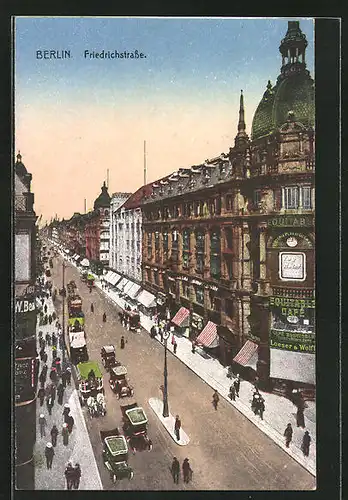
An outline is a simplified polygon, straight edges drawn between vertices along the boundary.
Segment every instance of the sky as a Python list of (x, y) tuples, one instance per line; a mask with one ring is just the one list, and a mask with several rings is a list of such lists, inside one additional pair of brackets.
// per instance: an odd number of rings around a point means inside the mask
[[(35, 195), (35, 210), (44, 222), (57, 214), (59, 218), (70, 218), (74, 212), (84, 213), (84, 199), (87, 199), (87, 210), (92, 208), (109, 170), (109, 194), (120, 191), (133, 192), (143, 185), (144, 145), (146, 139), (147, 182), (152, 182), (182, 167), (189, 167), (227, 151), (233, 145), (237, 129), (240, 91), (243, 90), (247, 131), (250, 135), (253, 115), (270, 79), (274, 84), (280, 72), (281, 60), (279, 45), (287, 30), (288, 19), (206, 18), (176, 18), (16, 17), (14, 61), (15, 80), (14, 125), (15, 154), (20, 150), (24, 164), (33, 177), (31, 190)], [(314, 78), (314, 24), (312, 19), (298, 19), (308, 42), (306, 57), (307, 67)], [(89, 58), (91, 52), (111, 51), (143, 53), (147, 57), (103, 59)], [(70, 58), (37, 58), (38, 51), (70, 51)]]

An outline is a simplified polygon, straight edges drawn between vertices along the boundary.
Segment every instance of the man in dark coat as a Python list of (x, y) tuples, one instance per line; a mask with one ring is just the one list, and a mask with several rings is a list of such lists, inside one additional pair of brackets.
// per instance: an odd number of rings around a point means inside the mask
[(66, 381), (67, 385), (71, 385), (71, 368), (68, 366), (66, 370)]
[(215, 390), (213, 394), (213, 405), (215, 409), (216, 411), (218, 406), (219, 400), (219, 396), (217, 390)]
[(235, 380), (233, 382), (236, 392), (237, 397), (239, 397), (240, 383), (240, 378), (238, 373), (237, 376)]
[(124, 349), (125, 345), (125, 340), (123, 335), (121, 336), (120, 345), (121, 349)]
[(40, 406), (43, 406), (44, 401), (45, 397), (45, 390), (43, 386), (43, 383), (39, 389), (38, 393), (38, 397), (40, 402)]
[(177, 441), (178, 440), (179, 442), (180, 438), (181, 420), (179, 419), (179, 415), (176, 415), (175, 423), (174, 425), (174, 429), (176, 437)]
[(234, 401), (235, 401), (236, 393), (236, 391), (234, 385), (232, 384), (229, 389), (229, 398)]
[(302, 442), (301, 448), (302, 450), (304, 455), (308, 457), (309, 456), (309, 452), (311, 440), (311, 438), (308, 431), (305, 431)]
[(70, 490), (72, 489), (73, 482), (74, 476), (74, 468), (73, 468), (71, 463), (69, 462), (67, 465), (67, 466), (64, 473), (66, 479), (67, 485), (67, 489)]
[(103, 315), (102, 320), (103, 318), (103, 322), (106, 322), (106, 314), (104, 311)]
[(58, 404), (61, 405), (62, 405), (63, 401), (64, 389), (64, 387), (62, 383), (59, 383), (58, 387), (57, 388)]
[(48, 355), (45, 351), (42, 358), (42, 361), (46, 364), (48, 359)]
[(46, 403), (49, 415), (52, 415), (52, 408), (54, 404), (54, 403), (53, 399), (51, 395), (50, 394), (47, 398)]
[(173, 459), (173, 461), (171, 467), (171, 472), (173, 477), (174, 483), (178, 484), (179, 483), (180, 465), (178, 460), (175, 456)]
[(291, 424), (292, 423), (288, 423), (288, 424), (284, 432), (284, 435), (286, 439), (285, 441), (286, 447), (289, 447), (289, 445), (292, 439), (293, 431)]
[(189, 482), (192, 476), (192, 470), (189, 463), (189, 459), (187, 458), (186, 457), (182, 465), (184, 482), (187, 483)]
[(55, 333), (52, 333), (52, 346), (57, 346), (57, 335), (56, 337)]
[(50, 346), (51, 346), (51, 337), (49, 333), (47, 332), (45, 337), (47, 345)]
[(52, 428), (50, 433), (51, 435), (51, 439), (53, 447), (55, 447), (57, 443), (58, 429), (55, 424), (54, 424)]
[(150, 330), (150, 334), (151, 338), (155, 338), (156, 334), (155, 326), (153, 324)]
[(74, 417), (73, 419), (72, 415), (68, 415), (67, 419), (68, 429), (69, 434), (71, 434), (74, 424)]
[(79, 487), (81, 475), (81, 469), (79, 464), (77, 463), (76, 462), (74, 469), (73, 484), (73, 488), (77, 490)]
[(46, 445), (45, 452), (46, 461), (47, 465), (47, 469), (52, 469), (52, 465), (54, 454), (55, 454), (52, 443), (48, 442)]
[(70, 408), (68, 403), (67, 402), (64, 406), (63, 412), (62, 414), (64, 419), (64, 423), (68, 423), (68, 417), (70, 412)]
[(56, 388), (55, 383), (54, 385), (53, 383), (48, 386), (48, 394), (52, 397), (53, 403), (54, 403), (56, 396)]
[(305, 428), (304, 411), (304, 406), (301, 404), (299, 404), (297, 410), (296, 419), (297, 427)]
[(94, 313), (94, 306), (92, 302), (90, 307), (91, 313)]

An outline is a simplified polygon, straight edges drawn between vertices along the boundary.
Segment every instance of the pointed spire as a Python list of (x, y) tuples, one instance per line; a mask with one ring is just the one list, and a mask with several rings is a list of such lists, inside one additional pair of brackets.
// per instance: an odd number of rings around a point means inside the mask
[(238, 147), (243, 145), (247, 143), (249, 139), (247, 134), (246, 131), (245, 116), (244, 107), (244, 101), (243, 90), (241, 90), (240, 101), (239, 115), (238, 128), (238, 132), (235, 138), (235, 146)]

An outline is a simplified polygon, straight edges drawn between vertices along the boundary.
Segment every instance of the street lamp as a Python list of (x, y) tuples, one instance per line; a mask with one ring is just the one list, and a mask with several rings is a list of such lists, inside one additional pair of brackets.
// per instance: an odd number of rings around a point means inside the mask
[(164, 331), (163, 333), (165, 354), (164, 359), (164, 377), (163, 398), (163, 417), (169, 417), (168, 395), (168, 383), (167, 356), (167, 342), (170, 335), (170, 331)]

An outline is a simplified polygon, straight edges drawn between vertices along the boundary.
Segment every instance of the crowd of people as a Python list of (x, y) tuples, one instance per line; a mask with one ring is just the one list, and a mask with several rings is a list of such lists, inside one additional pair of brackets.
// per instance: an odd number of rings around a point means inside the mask
[[(69, 443), (69, 439), (74, 427), (74, 420), (68, 403), (64, 403), (64, 397), (66, 388), (71, 385), (71, 376), (72, 374), (70, 364), (62, 361), (59, 355), (59, 350), (63, 355), (64, 343), (62, 329), (58, 319), (54, 323), (48, 322), (53, 331), (47, 331), (44, 337), (43, 331), (39, 330), (38, 341), (40, 350), (39, 353), (41, 368), (39, 376), (38, 401), (40, 412), (38, 420), (41, 440), (49, 435), (51, 440), (46, 442), (44, 453), (46, 460), (46, 466), (49, 471), (54, 463), (55, 450), (59, 445), (67, 446)], [(72, 464), (68, 464), (64, 472), (68, 489), (78, 489), (81, 475), (81, 469), (78, 463), (72, 468)], [(48, 294), (41, 294), (41, 301), (43, 309), (47, 314), (48, 308), (48, 300), (52, 295), (50, 289)], [(62, 407), (61, 418), (61, 423), (55, 421), (59, 413), (56, 411), (52, 414), (55, 403)], [(43, 289), (48, 289), (47, 282), (44, 284), (43, 279), (39, 283)], [(47, 414), (43, 409), (46, 402)], [(50, 314), (51, 319), (57, 315)]]

